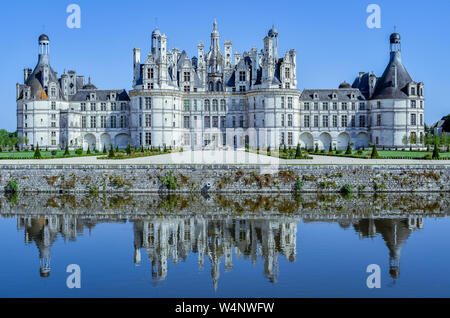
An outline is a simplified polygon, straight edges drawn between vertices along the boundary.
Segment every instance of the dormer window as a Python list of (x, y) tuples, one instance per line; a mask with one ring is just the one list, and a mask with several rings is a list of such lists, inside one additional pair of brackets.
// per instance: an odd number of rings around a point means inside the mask
[(313, 97), (315, 98), (313, 99), (318, 99), (319, 97), (317, 93), (314, 93)]
[(411, 95), (416, 95), (416, 91), (415, 87), (411, 87)]
[(190, 82), (190, 72), (184, 72), (184, 82)]
[(290, 69), (289, 68), (285, 68), (285, 79), (289, 79), (290, 77)]
[(92, 100), (95, 100), (95, 95), (93, 92), (90, 96), (91, 101)]
[(245, 71), (240, 71), (239, 74), (239, 81), (244, 82), (242, 81), (246, 81), (246, 75)]

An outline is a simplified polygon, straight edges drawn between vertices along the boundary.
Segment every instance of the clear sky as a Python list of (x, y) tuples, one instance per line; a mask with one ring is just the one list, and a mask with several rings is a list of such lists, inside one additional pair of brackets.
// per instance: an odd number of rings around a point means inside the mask
[[(233, 52), (249, 51), (254, 45), (260, 50), (263, 45), (263, 39), (273, 23), (279, 32), (280, 55), (284, 55), (288, 49), (297, 49), (297, 74), (300, 88), (335, 88), (345, 80), (351, 83), (360, 71), (373, 71), (380, 77), (389, 60), (389, 47), (388, 38), (395, 25), (402, 38), (402, 50), (403, 62), (414, 81), (425, 83), (425, 120), (427, 124), (433, 123), (450, 112), (449, 94), (450, 90), (450, 1), (446, 0), (423, 1), (419, 0), (372, 1), (356, 0), (336, 1), (332, 0), (296, 1), (292, 0), (276, 1), (233, 0), (223, 1), (207, 0), (185, 1), (147, 1), (53, 0), (3, 2), (0, 12), (0, 26), (2, 41), (0, 56), (1, 65), (0, 88), (2, 97), (0, 123), (0, 128), (16, 130), (15, 84), (23, 81), (23, 67), (35, 68), (37, 60), (37, 37), (44, 32), (50, 37), (51, 66), (60, 74), (65, 70), (76, 70), (79, 75), (92, 76), (94, 85), (101, 89), (131, 88), (132, 78), (132, 48), (141, 47), (143, 57), (149, 52), (151, 33), (157, 23), (160, 30), (167, 35), (169, 49), (175, 47), (186, 50), (190, 57), (196, 55), (198, 42), (202, 40), (208, 50), (213, 19), (217, 19), (222, 45), (224, 40), (233, 40)], [(73, 2), (81, 7), (81, 29), (69, 29), (66, 25), (67, 16), (66, 7)], [(366, 11), (367, 6), (373, 3), (381, 7), (381, 29), (369, 29), (365, 23), (369, 15)]]

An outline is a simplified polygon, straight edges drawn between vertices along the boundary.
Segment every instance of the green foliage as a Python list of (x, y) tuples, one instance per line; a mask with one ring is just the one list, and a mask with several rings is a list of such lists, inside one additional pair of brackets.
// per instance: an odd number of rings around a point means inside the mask
[(6, 193), (17, 193), (18, 189), (18, 183), (16, 179), (10, 179), (4, 189)]
[(57, 154), (57, 150), (52, 150), (51, 153), (52, 156), (56, 156)]
[(346, 155), (350, 155), (352, 154), (352, 150), (350, 142), (349, 142), (347, 146), (346, 152), (345, 153)]
[(130, 143), (129, 142), (126, 148), (126, 152), (129, 157), (131, 154), (131, 150), (132, 152), (131, 147)]
[(91, 154), (90, 148), (89, 144), (87, 150), (86, 154)]
[(295, 155), (295, 159), (300, 159), (302, 155), (301, 151), (300, 144), (297, 144), (296, 152)]
[(113, 145), (111, 143), (109, 152), (108, 157), (109, 158), (114, 158), (115, 156)]
[(64, 156), (66, 156), (70, 155), (70, 153), (69, 149), (68, 144), (66, 144), (65, 149)]
[(378, 152), (375, 144), (374, 144), (372, 149), (371, 158), (371, 159), (375, 159), (379, 158)]
[(353, 186), (348, 184), (346, 184), (341, 188), (340, 192), (344, 194), (350, 194), (354, 192)]
[(107, 154), (107, 149), (105, 143), (103, 149), (103, 154)]
[(35, 159), (42, 159), (42, 156), (39, 148), (39, 144), (37, 144), (33, 157)]
[(440, 157), (439, 152), (439, 148), (437, 144), (435, 143), (432, 155), (432, 159), (439, 159)]
[(303, 186), (303, 182), (300, 178), (299, 181), (298, 179), (295, 185), (295, 191), (298, 192), (302, 190)]
[(169, 190), (176, 190), (178, 186), (177, 178), (171, 174), (169, 175), (164, 177), (160, 177), (160, 179), (165, 187)]
[(23, 144), (28, 142), (25, 138), (19, 137), (17, 136), (17, 132), (9, 132), (1, 128), (0, 133), (0, 147), (3, 152), (3, 150), (10, 151), (8, 150), (13, 150), (15, 145)]
[(271, 156), (271, 149), (269, 145), (267, 148), (267, 156)]
[(75, 150), (75, 154), (78, 155), (82, 155), (83, 153), (83, 149), (82, 148), (78, 148)]
[(314, 151), (315, 153), (319, 153), (319, 147), (317, 143), (315, 145), (315, 150)]

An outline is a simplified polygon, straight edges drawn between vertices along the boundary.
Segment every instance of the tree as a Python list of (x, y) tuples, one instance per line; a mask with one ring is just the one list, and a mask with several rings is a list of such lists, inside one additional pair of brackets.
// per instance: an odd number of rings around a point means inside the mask
[(413, 144), (417, 144), (417, 135), (415, 133), (411, 133), (410, 139), (410, 143)]
[(113, 145), (111, 143), (109, 152), (108, 157), (109, 158), (114, 158), (115, 156)]
[(90, 148), (89, 144), (87, 150), (86, 154), (89, 154), (87, 155), (91, 154)]
[(131, 154), (131, 146), (129, 142), (126, 148), (126, 152), (129, 157)]
[(39, 144), (37, 144), (34, 154), (33, 158), (36, 159), (42, 159), (41, 153), (39, 148)]
[(103, 154), (107, 154), (107, 150), (106, 145), (105, 143), (103, 149)]
[(300, 159), (302, 155), (301, 151), (300, 144), (298, 143), (296, 148), (295, 159)]
[(267, 156), (271, 156), (271, 149), (269, 145), (267, 148)]
[(64, 156), (66, 156), (70, 155), (70, 153), (69, 149), (68, 144), (66, 144), (65, 149)]
[(372, 159), (380, 158), (379, 157), (377, 150), (376, 145), (376, 144), (374, 144), (372, 149), (371, 158)]
[(434, 147), (432, 155), (432, 159), (438, 159), (440, 158), (438, 146), (439, 145), (435, 144)]
[(404, 135), (402, 139), (402, 142), (406, 148), (407, 144), (408, 146), (409, 140), (409, 139), (407, 135)]
[(119, 152), (119, 148), (117, 144), (115, 151), (115, 152)]
[(352, 154), (352, 150), (350, 142), (349, 142), (347, 146), (346, 152), (345, 153), (346, 155), (350, 155)]
[(319, 147), (317, 143), (315, 145), (315, 150), (314, 151), (315, 153), (319, 153)]

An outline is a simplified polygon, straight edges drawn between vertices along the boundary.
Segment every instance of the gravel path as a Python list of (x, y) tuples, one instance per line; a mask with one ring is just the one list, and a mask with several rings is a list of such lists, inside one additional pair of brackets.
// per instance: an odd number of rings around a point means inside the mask
[(315, 164), (328, 165), (332, 164), (351, 165), (386, 164), (413, 165), (417, 164), (422, 165), (436, 165), (434, 164), (446, 165), (450, 165), (450, 160), (436, 160), (388, 159), (364, 159), (326, 156), (317, 156), (313, 155), (311, 160), (287, 160), (250, 153), (243, 151), (185, 151), (185, 152), (138, 158), (117, 160), (100, 160), (95, 157), (62, 158), (54, 159), (35, 160), (31, 159), (21, 160), (0, 160), (0, 165), (15, 165), (20, 164), (24, 165), (37, 164), (45, 165), (60, 164), (96, 164), (100, 165), (111, 164), (205, 164), (261, 164), (265, 165), (288, 164)]

